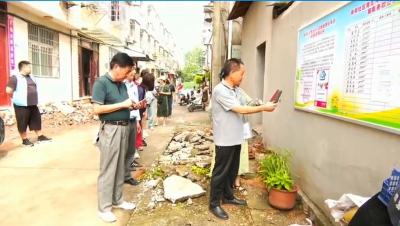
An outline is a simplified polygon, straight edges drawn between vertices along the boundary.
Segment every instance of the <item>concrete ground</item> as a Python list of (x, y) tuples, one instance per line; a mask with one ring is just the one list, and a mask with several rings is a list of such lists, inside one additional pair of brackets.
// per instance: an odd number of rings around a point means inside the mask
[[(175, 204), (164, 202), (152, 210), (147, 209), (147, 205), (151, 196), (151, 190), (145, 190), (143, 184), (136, 186), (124, 185), (124, 196), (126, 200), (135, 202), (139, 207), (134, 211), (112, 210), (118, 216), (118, 222), (111, 224), (103, 223), (97, 216), (97, 200), (96, 187), (99, 164), (99, 150), (92, 144), (92, 140), (97, 131), (98, 124), (91, 124), (61, 129), (47, 129), (46, 133), (53, 137), (53, 142), (40, 144), (32, 148), (24, 148), (19, 145), (20, 141), (15, 134), (8, 137), (7, 142), (0, 147), (0, 176), (2, 184), (0, 188), (0, 225), (27, 226), (76, 226), (129, 225), (200, 225), (275, 225), (282, 226), (294, 223), (304, 223), (304, 215), (300, 207), (292, 211), (286, 212), (277, 211), (268, 206), (266, 199), (266, 191), (264, 185), (250, 180), (242, 181), (247, 194), (238, 191), (238, 196), (248, 199), (249, 207), (224, 206), (230, 215), (230, 221), (221, 221), (208, 212), (208, 195), (200, 198), (193, 199), (193, 204), (187, 206), (186, 202)], [(165, 127), (160, 126), (150, 132), (150, 136), (147, 140), (148, 146), (141, 154), (139, 162), (143, 164), (145, 169), (149, 169), (156, 158), (163, 152), (170, 141), (175, 130), (206, 127), (210, 125), (208, 113), (204, 112), (189, 113), (184, 107), (177, 107), (172, 118)], [(207, 185), (204, 189), (209, 190)]]
[[(0, 148), (0, 176), (1, 180), (0, 195), (0, 225), (28, 226), (69, 226), (126, 225), (131, 213), (127, 211), (115, 210), (118, 220), (115, 224), (106, 224), (97, 218), (97, 200), (96, 187), (99, 165), (99, 150), (91, 143), (98, 128), (98, 123), (73, 128), (53, 129), (45, 128), (45, 132), (53, 138), (53, 142), (38, 144), (30, 148), (21, 147), (19, 139), (15, 132), (15, 127), (7, 128), (8, 136), (6, 141)], [(156, 127), (148, 139), (149, 146), (142, 152), (140, 161), (147, 167), (153, 162), (154, 158), (160, 154), (166, 146), (171, 138), (174, 127), (179, 124), (201, 123), (201, 119), (208, 119), (205, 112), (189, 113), (183, 108), (179, 108), (166, 127)], [(125, 184), (124, 190), (126, 199), (131, 202), (135, 196), (137, 188)]]

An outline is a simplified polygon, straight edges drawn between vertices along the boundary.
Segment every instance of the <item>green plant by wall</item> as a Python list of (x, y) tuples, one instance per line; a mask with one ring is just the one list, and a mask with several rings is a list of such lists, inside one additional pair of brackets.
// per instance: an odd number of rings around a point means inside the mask
[(289, 162), (290, 156), (289, 151), (284, 151), (284, 153), (280, 154), (276, 152), (273, 152), (265, 157), (265, 158), (261, 160), (260, 165), (260, 172), (259, 172), (267, 186), (275, 188), (282, 190), (286, 190), (291, 191), (294, 185), (294, 182), (290, 174)]

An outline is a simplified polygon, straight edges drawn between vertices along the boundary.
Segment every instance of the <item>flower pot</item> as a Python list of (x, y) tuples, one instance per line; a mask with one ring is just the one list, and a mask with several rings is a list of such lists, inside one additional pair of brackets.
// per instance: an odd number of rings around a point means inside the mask
[(275, 188), (271, 188), (268, 195), (268, 200), (270, 205), (275, 208), (282, 210), (289, 210), (293, 209), (296, 203), (298, 188), (295, 186), (292, 191), (282, 190), (280, 190)]

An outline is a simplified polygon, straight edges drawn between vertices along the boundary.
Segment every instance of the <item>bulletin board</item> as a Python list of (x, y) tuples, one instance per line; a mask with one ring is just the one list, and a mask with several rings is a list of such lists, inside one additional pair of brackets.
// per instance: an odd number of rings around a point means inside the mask
[(358, 1), (349, 3), (318, 20), (300, 29), (298, 35), (295, 95), (295, 108), (369, 126), (400, 134), (400, 2), (390, 1), (386, 2), (376, 1), (370, 2)]

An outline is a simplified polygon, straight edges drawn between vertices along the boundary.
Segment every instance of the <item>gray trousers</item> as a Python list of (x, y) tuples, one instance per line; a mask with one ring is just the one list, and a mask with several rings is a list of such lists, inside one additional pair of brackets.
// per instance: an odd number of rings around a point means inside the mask
[(128, 148), (126, 153), (125, 164), (125, 174), (124, 179), (127, 180), (131, 178), (132, 178), (131, 173), (131, 168), (130, 166), (134, 159), (134, 155), (136, 150), (136, 142), (137, 128), (137, 124), (136, 120), (131, 120), (129, 124), (129, 131), (128, 144)]
[(111, 211), (112, 205), (117, 205), (123, 202), (122, 194), (124, 181), (125, 161), (126, 153), (128, 145), (129, 126), (123, 126), (106, 124), (102, 124), (99, 133), (99, 139), (98, 143), (100, 151), (100, 174), (98, 178), (98, 209), (102, 212)]

